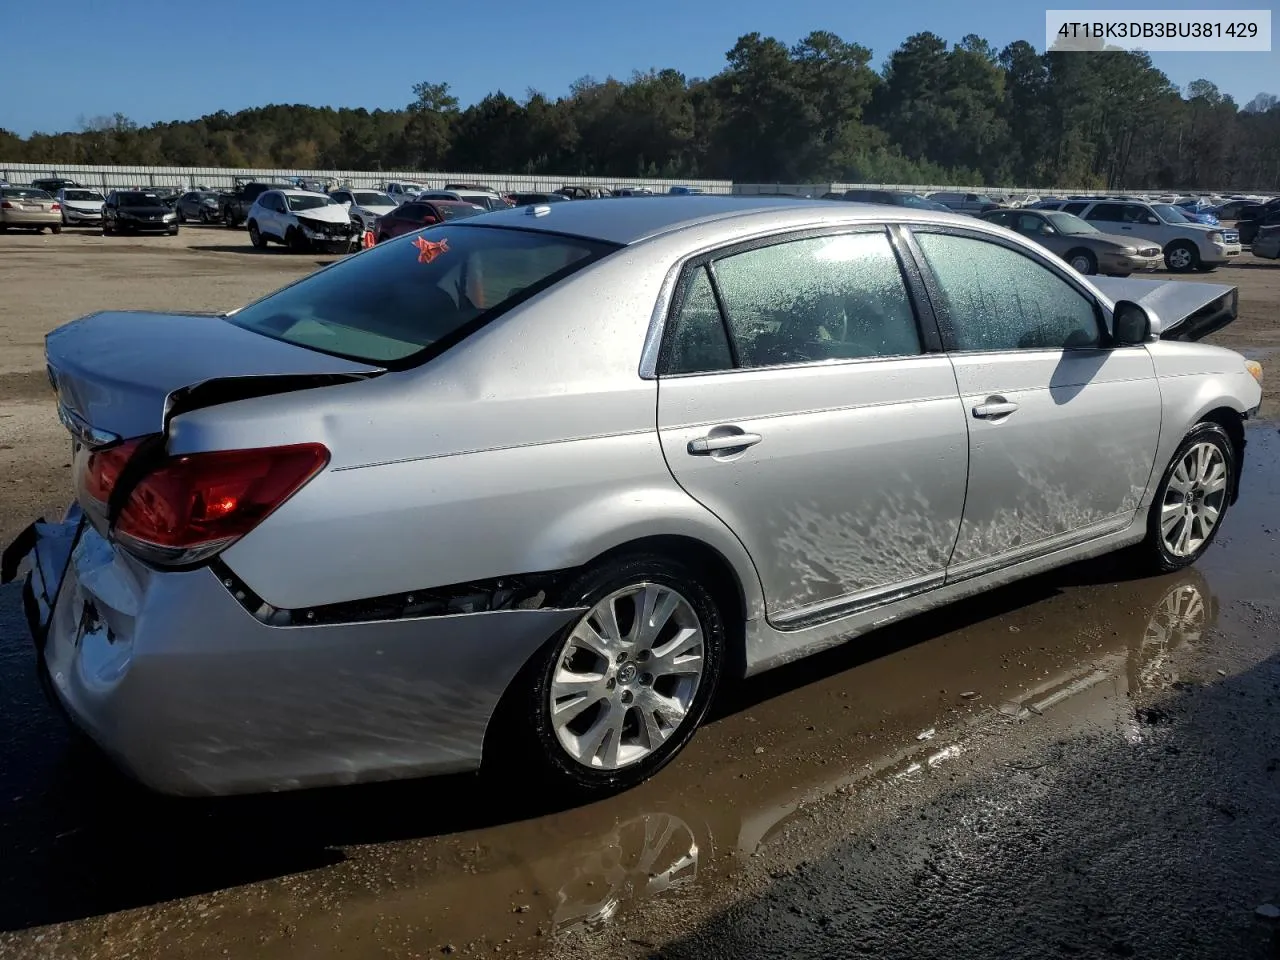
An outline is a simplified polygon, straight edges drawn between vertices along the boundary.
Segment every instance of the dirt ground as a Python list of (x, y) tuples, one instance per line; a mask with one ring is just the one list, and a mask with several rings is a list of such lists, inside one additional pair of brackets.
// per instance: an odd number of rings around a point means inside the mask
[[(666, 957), (1102, 958), (1276, 958), (1280, 948), (1268, 907), (1280, 905), (1280, 594), (1280, 436), (1273, 421), (1250, 426), (1243, 494), (1212, 550), (1191, 570), (1136, 580), (1119, 557), (1071, 567), (884, 630), (855, 643), (730, 688), (685, 754), (639, 790), (589, 806), (558, 810), (465, 777), (215, 801), (174, 801), (143, 792), (71, 739), (39, 693), (16, 589), (0, 588), (0, 958), (21, 960), (430, 958), (439, 956)], [(208, 311), (235, 306), (307, 272), (326, 259), (252, 252), (239, 231), (188, 227), (179, 237), (121, 241), (86, 235), (0, 238), (0, 541), (67, 498), (66, 436), (54, 417), (41, 365), (41, 338), (51, 327), (102, 307)], [(1214, 339), (1271, 365), (1280, 360), (1280, 263), (1243, 259), (1209, 278), (1240, 285), (1241, 319)], [(1268, 379), (1264, 415), (1280, 415), (1280, 368)]]

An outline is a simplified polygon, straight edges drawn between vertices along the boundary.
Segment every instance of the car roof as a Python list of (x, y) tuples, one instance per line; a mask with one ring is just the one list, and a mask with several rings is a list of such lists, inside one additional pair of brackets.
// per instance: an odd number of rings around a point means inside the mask
[(687, 228), (726, 220), (738, 221), (744, 230), (760, 227), (786, 228), (826, 222), (834, 223), (883, 222), (887, 216), (896, 221), (933, 222), (972, 225), (976, 219), (959, 214), (871, 204), (843, 203), (805, 199), (747, 197), (703, 194), (667, 196), (652, 204), (619, 204), (608, 198), (545, 205), (545, 214), (530, 216), (529, 209), (543, 205), (526, 205), (490, 212), (474, 224), (569, 234), (624, 245)]

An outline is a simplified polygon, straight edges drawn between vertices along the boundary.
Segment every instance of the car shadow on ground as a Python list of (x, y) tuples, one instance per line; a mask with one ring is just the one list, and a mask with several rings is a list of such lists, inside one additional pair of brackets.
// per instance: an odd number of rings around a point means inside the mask
[[(20, 613), (17, 589), (0, 589), (0, 932), (152, 904), (326, 866), (344, 860), (343, 846), (438, 836), (541, 816), (567, 806), (476, 774), (245, 797), (188, 799), (159, 796), (121, 775), (91, 746), (73, 736), (42, 699)], [(946, 607), (755, 678), (725, 685), (711, 719), (722, 719), (819, 680), (963, 627), (1033, 604), (1071, 586), (1127, 579), (1123, 561), (1105, 558), (1067, 568)]]

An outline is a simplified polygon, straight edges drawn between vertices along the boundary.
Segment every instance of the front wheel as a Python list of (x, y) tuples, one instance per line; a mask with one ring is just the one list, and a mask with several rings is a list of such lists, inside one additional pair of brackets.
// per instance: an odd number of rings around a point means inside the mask
[(1078, 272), (1084, 275), (1094, 275), (1097, 270), (1097, 263), (1095, 255), (1089, 250), (1082, 249), (1070, 252), (1067, 258), (1069, 265)]
[(1198, 268), (1200, 261), (1199, 252), (1193, 244), (1185, 241), (1179, 241), (1170, 245), (1166, 250), (1164, 259), (1169, 270), (1182, 273), (1189, 272)]
[(726, 637), (723, 616), (714, 598), (692, 569), (662, 555), (638, 554), (604, 562), (589, 569), (565, 589), (560, 604), (586, 610), (538, 654), (515, 681), (509, 733), (496, 733), (506, 741), (495, 747), (553, 789), (581, 796), (599, 796), (632, 787), (654, 775), (686, 745), (705, 716), (716, 691), (725, 657)]
[(1160, 573), (1176, 570), (1194, 563), (1211, 544), (1229, 507), (1235, 481), (1236, 461), (1233, 441), (1220, 424), (1206, 421), (1196, 425), (1183, 441), (1165, 471), (1150, 508), (1147, 537), (1141, 547), (1153, 567)]

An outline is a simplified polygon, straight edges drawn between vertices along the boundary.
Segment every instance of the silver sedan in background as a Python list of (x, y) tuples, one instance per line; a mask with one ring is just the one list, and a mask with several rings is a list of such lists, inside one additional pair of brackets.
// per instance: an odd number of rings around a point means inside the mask
[(45, 348), (60, 415), (72, 436), (75, 501), (63, 521), (33, 524), (4, 552), (4, 577), (27, 567), (26, 603), (42, 673), (56, 702), (127, 771), (159, 790), (188, 794), (259, 791), (476, 769), (484, 760), (535, 785), (590, 795), (626, 788), (655, 773), (690, 740), (727, 672), (756, 674), (931, 607), (1084, 557), (1131, 546), (1149, 570), (1179, 569), (1204, 553), (1237, 495), (1246, 420), (1261, 404), (1261, 368), (1233, 352), (1193, 341), (1235, 317), (1234, 287), (1138, 280), (1087, 281), (1037, 244), (974, 218), (900, 207), (688, 195), (646, 205), (602, 200), (519, 208), (428, 227), (344, 260), (226, 316), (99, 312), (51, 332)]

